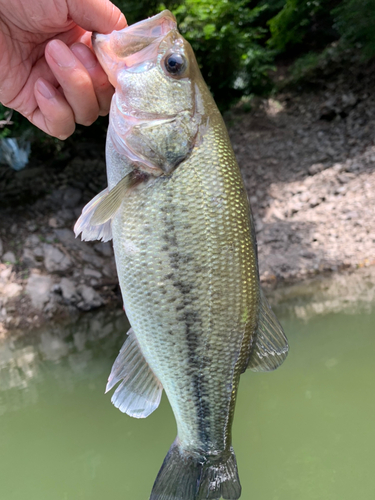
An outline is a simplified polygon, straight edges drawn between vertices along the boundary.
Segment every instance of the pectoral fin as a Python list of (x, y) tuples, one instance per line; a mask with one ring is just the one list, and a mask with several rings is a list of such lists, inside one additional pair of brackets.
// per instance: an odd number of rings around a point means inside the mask
[(108, 188), (107, 188), (93, 198), (83, 209), (81, 215), (74, 226), (74, 230), (76, 238), (80, 233), (82, 241), (88, 241), (97, 240), (108, 241), (112, 239), (111, 220), (107, 220), (104, 224), (98, 225), (94, 225), (92, 222), (93, 215), (100, 204), (108, 195)]
[(136, 182), (135, 177), (131, 173), (122, 178), (114, 188), (110, 191), (107, 194), (100, 202), (95, 209), (91, 219), (91, 224), (95, 226), (96, 225), (101, 225), (105, 223), (111, 219), (120, 207), (128, 189), (133, 186)]
[(120, 207), (126, 193), (129, 188), (133, 186), (136, 182), (131, 173), (126, 176), (110, 191), (106, 189), (93, 198), (83, 209), (82, 213), (75, 225), (74, 230), (76, 237), (82, 232), (81, 239), (86, 241), (97, 240), (108, 241), (112, 239), (111, 219)]
[(162, 393), (163, 387), (150, 368), (141, 351), (133, 330), (130, 329), (126, 340), (112, 368), (106, 388), (106, 392), (112, 389), (118, 382), (122, 381), (114, 393), (111, 400), (114, 406), (130, 416), (138, 418), (144, 418), (151, 414), (159, 405)]
[(260, 307), (258, 323), (258, 327), (255, 336), (255, 340), (252, 346), (248, 363), (247, 368), (257, 372), (261, 372), (274, 370), (283, 363), (288, 353), (288, 344), (287, 339), (279, 322), (272, 310), (267, 300), (261, 290), (260, 299)]

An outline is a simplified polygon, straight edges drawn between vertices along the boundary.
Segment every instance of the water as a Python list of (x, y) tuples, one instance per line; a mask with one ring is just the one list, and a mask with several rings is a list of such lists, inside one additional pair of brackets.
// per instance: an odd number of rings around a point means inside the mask
[[(0, 349), (0, 500), (88, 500), (119, 499), (146, 500), (163, 459), (175, 437), (176, 427), (168, 402), (164, 397), (158, 410), (145, 420), (136, 420), (122, 414), (110, 404), (110, 395), (104, 395), (104, 387), (113, 361), (123, 341), (127, 326), (124, 316), (100, 313), (65, 327), (56, 326), (23, 340), (2, 342)], [(307, 322), (290, 318), (283, 321), (291, 346), (290, 355), (282, 367), (274, 373), (260, 374), (248, 372), (242, 376), (234, 424), (234, 443), (243, 490), (242, 500), (346, 500), (375, 498), (374, 467), (375, 463), (374, 388), (375, 313), (347, 315), (341, 313), (312, 318)]]

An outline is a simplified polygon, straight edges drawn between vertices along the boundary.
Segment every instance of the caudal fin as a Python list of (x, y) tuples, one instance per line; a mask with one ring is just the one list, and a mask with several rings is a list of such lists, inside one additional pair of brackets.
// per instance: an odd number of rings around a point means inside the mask
[(171, 447), (166, 457), (155, 481), (151, 495), (150, 500), (217, 500), (221, 498), (228, 500), (237, 500), (241, 494), (241, 487), (238, 476), (236, 459), (233, 449), (216, 456), (205, 456), (193, 455), (183, 452), (175, 442)]

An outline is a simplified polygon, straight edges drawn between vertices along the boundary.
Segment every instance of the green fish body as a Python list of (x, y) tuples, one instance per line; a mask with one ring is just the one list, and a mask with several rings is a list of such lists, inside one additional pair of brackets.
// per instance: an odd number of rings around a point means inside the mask
[(151, 494), (151, 500), (238, 499), (241, 493), (236, 461), (231, 441), (231, 430), (240, 375), (248, 368), (258, 371), (272, 370), (281, 364), (287, 355), (288, 345), (280, 325), (268, 305), (260, 289), (254, 228), (246, 193), (223, 120), (201, 76), (191, 48), (178, 32), (174, 18), (167, 10), (157, 16), (110, 35), (94, 35), (93, 47), (116, 89), (112, 104), (107, 143), (108, 188), (85, 207), (75, 229), (85, 239), (113, 239), (116, 262), (126, 313), (132, 327), (110, 374), (107, 391), (120, 382), (111, 400), (122, 411), (134, 417), (144, 418), (157, 408), (164, 388), (174, 413), (178, 431), (177, 437), (165, 459)]

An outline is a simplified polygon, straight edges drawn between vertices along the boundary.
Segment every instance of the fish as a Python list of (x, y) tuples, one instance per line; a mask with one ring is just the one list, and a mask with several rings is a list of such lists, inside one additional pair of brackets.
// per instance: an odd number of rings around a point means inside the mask
[(116, 387), (111, 402), (121, 411), (132, 417), (145, 418), (157, 409), (164, 389), (174, 414), (177, 426), (177, 436), (165, 458), (152, 489), (150, 500), (170, 500), (237, 499), (242, 495), (236, 459), (232, 444), (232, 426), (240, 376), (248, 369), (257, 372), (271, 371), (280, 366), (288, 354), (288, 341), (260, 286), (255, 230), (248, 198), (223, 119), (202, 76), (192, 48), (179, 32), (174, 14), (166, 10), (154, 16), (108, 35), (93, 33), (92, 40), (94, 51), (115, 90), (111, 105), (106, 145), (106, 156), (108, 187), (86, 205), (74, 228), (75, 234), (85, 240), (113, 241), (115, 259), (125, 311), (131, 327), (110, 372), (106, 392)]

